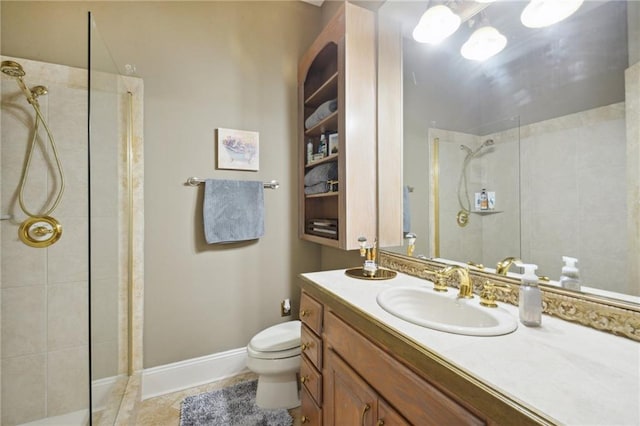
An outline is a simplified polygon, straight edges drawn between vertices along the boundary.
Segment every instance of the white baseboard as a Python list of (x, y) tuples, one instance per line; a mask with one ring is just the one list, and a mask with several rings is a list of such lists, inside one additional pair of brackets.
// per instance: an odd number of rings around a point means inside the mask
[(247, 371), (246, 364), (247, 353), (245, 347), (241, 348), (192, 359), (142, 370), (142, 400), (174, 392), (212, 382), (233, 376)]

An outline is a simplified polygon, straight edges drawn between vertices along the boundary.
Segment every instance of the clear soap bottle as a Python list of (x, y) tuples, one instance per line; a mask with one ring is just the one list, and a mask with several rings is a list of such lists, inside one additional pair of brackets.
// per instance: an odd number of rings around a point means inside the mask
[(480, 210), (488, 210), (489, 206), (488, 201), (488, 195), (486, 189), (483, 188), (481, 191), (480, 196)]
[(519, 294), (519, 317), (522, 324), (532, 327), (537, 327), (541, 325), (542, 305), (542, 299), (541, 292), (538, 286), (538, 278), (535, 272), (537, 265), (531, 264), (521, 264), (520, 267), (525, 269), (521, 279), (521, 284)]
[(566, 256), (561, 257), (566, 264), (562, 267), (562, 271), (560, 279), (560, 283), (561, 287), (572, 290), (580, 291), (580, 284), (579, 271), (575, 264), (579, 261), (575, 258), (570, 257)]

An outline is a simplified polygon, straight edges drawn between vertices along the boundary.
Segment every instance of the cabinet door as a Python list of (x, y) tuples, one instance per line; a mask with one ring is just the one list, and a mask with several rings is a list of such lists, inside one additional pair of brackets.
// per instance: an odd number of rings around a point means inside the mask
[(327, 350), (326, 368), (323, 373), (325, 384), (323, 411), (324, 426), (343, 425), (353, 425), (374, 426), (378, 410), (376, 393), (331, 350)]
[(383, 400), (379, 398), (378, 405), (378, 419), (375, 426), (410, 426), (410, 424), (396, 411)]

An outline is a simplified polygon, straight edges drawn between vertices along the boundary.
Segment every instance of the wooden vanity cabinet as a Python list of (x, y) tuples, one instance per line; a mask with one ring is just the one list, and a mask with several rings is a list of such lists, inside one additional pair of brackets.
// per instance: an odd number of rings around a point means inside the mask
[[(330, 309), (303, 290), (301, 296), (302, 341), (303, 351), (301, 370), (301, 380), (303, 385), (301, 414), (303, 424), (322, 424), (326, 426), (343, 425), (485, 425), (483, 420), (414, 372), (388, 352), (380, 347), (349, 325)], [(323, 350), (318, 353), (318, 344)]]
[[(377, 206), (376, 201), (377, 180), (376, 131), (376, 24), (374, 12), (346, 1), (321, 32), (300, 60), (298, 71), (299, 109), (297, 147), (299, 168), (299, 238), (333, 247), (349, 250), (358, 248), (358, 237), (363, 236), (372, 240), (376, 235)], [(337, 168), (337, 184), (332, 184), (329, 191), (313, 194), (305, 194), (304, 178), (307, 173), (326, 164), (335, 164)], [(338, 142), (334, 152), (328, 152), (328, 156), (309, 162), (307, 158), (307, 145), (311, 143), (313, 153), (317, 153), (321, 136), (336, 133)], [(305, 126), (308, 119), (324, 102), (336, 100), (337, 109), (310, 127)]]

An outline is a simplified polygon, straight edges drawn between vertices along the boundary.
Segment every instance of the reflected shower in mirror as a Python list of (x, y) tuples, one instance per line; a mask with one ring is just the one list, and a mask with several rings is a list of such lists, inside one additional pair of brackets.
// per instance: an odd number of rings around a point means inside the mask
[[(639, 158), (638, 103), (640, 92), (640, 3), (620, 1), (585, 1), (573, 15), (547, 27), (529, 28), (519, 19), (527, 2), (504, 1), (481, 5), (467, 0), (452, 3), (452, 10), (464, 20), (458, 30), (437, 45), (416, 42), (410, 34), (430, 2), (397, 1), (385, 3), (378, 13), (399, 23), (403, 33), (403, 108), (404, 184), (412, 188), (408, 196), (411, 224), (403, 230), (416, 234), (414, 256), (484, 264), (488, 268), (495, 268), (498, 260), (511, 256), (539, 265), (538, 274), (559, 281), (564, 256), (577, 257), (583, 291), (623, 298), (640, 295), (638, 271), (639, 226), (628, 206), (638, 204)], [(468, 60), (461, 55), (459, 50), (480, 23), (489, 23), (508, 39), (505, 49), (484, 61)], [(493, 208), (476, 208), (476, 196), (484, 190)], [(406, 255), (406, 246), (386, 249)], [(486, 140), (493, 140), (493, 145), (481, 147)]]

